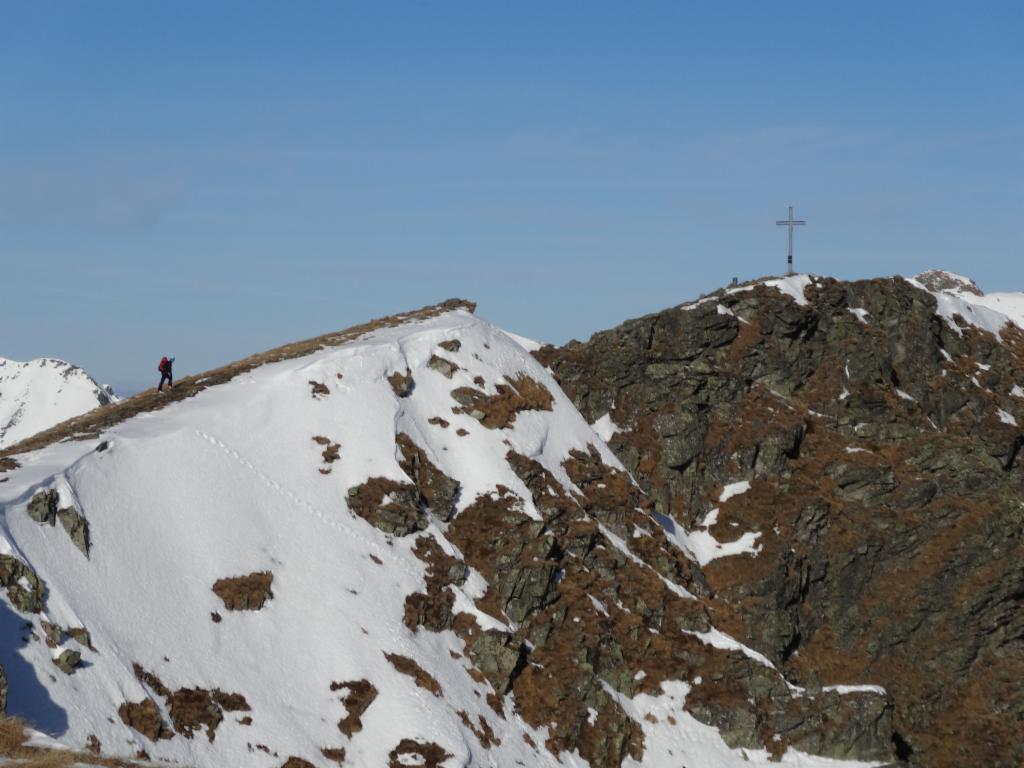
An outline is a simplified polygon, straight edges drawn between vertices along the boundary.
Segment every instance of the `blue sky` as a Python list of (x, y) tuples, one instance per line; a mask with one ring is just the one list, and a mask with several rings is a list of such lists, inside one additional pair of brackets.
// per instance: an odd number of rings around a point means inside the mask
[(453, 296), (476, 299), (482, 316), (523, 334), (559, 343), (687, 299), (730, 281), (783, 271), (786, 231), (773, 225), (791, 203), (809, 224), (797, 232), (797, 269), (847, 278), (917, 272), (935, 265), (972, 275), (986, 289), (1024, 290), (1024, 5), (1017, 3), (725, 3), (479, 2), (127, 3), (0, 2), (0, 356), (22, 359), (48, 355), (72, 360), (123, 391), (149, 385), (161, 354), (175, 353), (180, 373), (196, 372), (274, 345)]

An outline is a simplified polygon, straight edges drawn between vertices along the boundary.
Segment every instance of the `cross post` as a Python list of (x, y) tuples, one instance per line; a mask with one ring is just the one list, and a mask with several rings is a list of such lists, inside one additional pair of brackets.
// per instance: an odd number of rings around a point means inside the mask
[(775, 225), (788, 226), (788, 245), (787, 268), (787, 276), (794, 274), (793, 269), (793, 227), (805, 225), (806, 221), (796, 220), (793, 217), (793, 206), (789, 206), (788, 211), (788, 220), (777, 221)]

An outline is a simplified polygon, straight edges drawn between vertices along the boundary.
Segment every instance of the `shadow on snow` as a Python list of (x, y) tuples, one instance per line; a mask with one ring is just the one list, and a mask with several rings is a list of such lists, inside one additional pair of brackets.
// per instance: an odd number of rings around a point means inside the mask
[[(20, 650), (30, 642), (31, 625), (22, 617), (15, 613), (5, 601), (0, 600), (0, 661), (6, 674), (8, 685), (7, 716), (19, 717), (36, 729), (52, 736), (60, 736), (68, 730), (68, 720), (66, 712), (52, 700), (46, 687), (40, 682), (39, 674), (33, 665), (21, 655)], [(54, 675), (62, 674), (55, 665), (52, 670)]]

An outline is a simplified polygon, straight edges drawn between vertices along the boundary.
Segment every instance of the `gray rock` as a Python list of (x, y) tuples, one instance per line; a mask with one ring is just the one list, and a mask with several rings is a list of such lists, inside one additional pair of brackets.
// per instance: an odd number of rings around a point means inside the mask
[(41, 524), (55, 525), (59, 501), (59, 494), (54, 490), (47, 490), (35, 494), (30, 501), (27, 508), (28, 515), (35, 521)]
[(88, 558), (90, 553), (89, 525), (85, 517), (72, 507), (59, 509), (57, 515), (63, 527), (77, 548)]

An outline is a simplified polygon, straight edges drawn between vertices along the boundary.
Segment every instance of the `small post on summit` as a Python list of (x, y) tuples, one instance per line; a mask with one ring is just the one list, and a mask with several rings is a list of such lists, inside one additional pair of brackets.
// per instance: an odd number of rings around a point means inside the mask
[(788, 220), (777, 221), (775, 225), (784, 225), (788, 227), (788, 241), (787, 276), (793, 275), (793, 227), (805, 225), (806, 221), (796, 220), (793, 217), (793, 206), (789, 206), (788, 211)]

